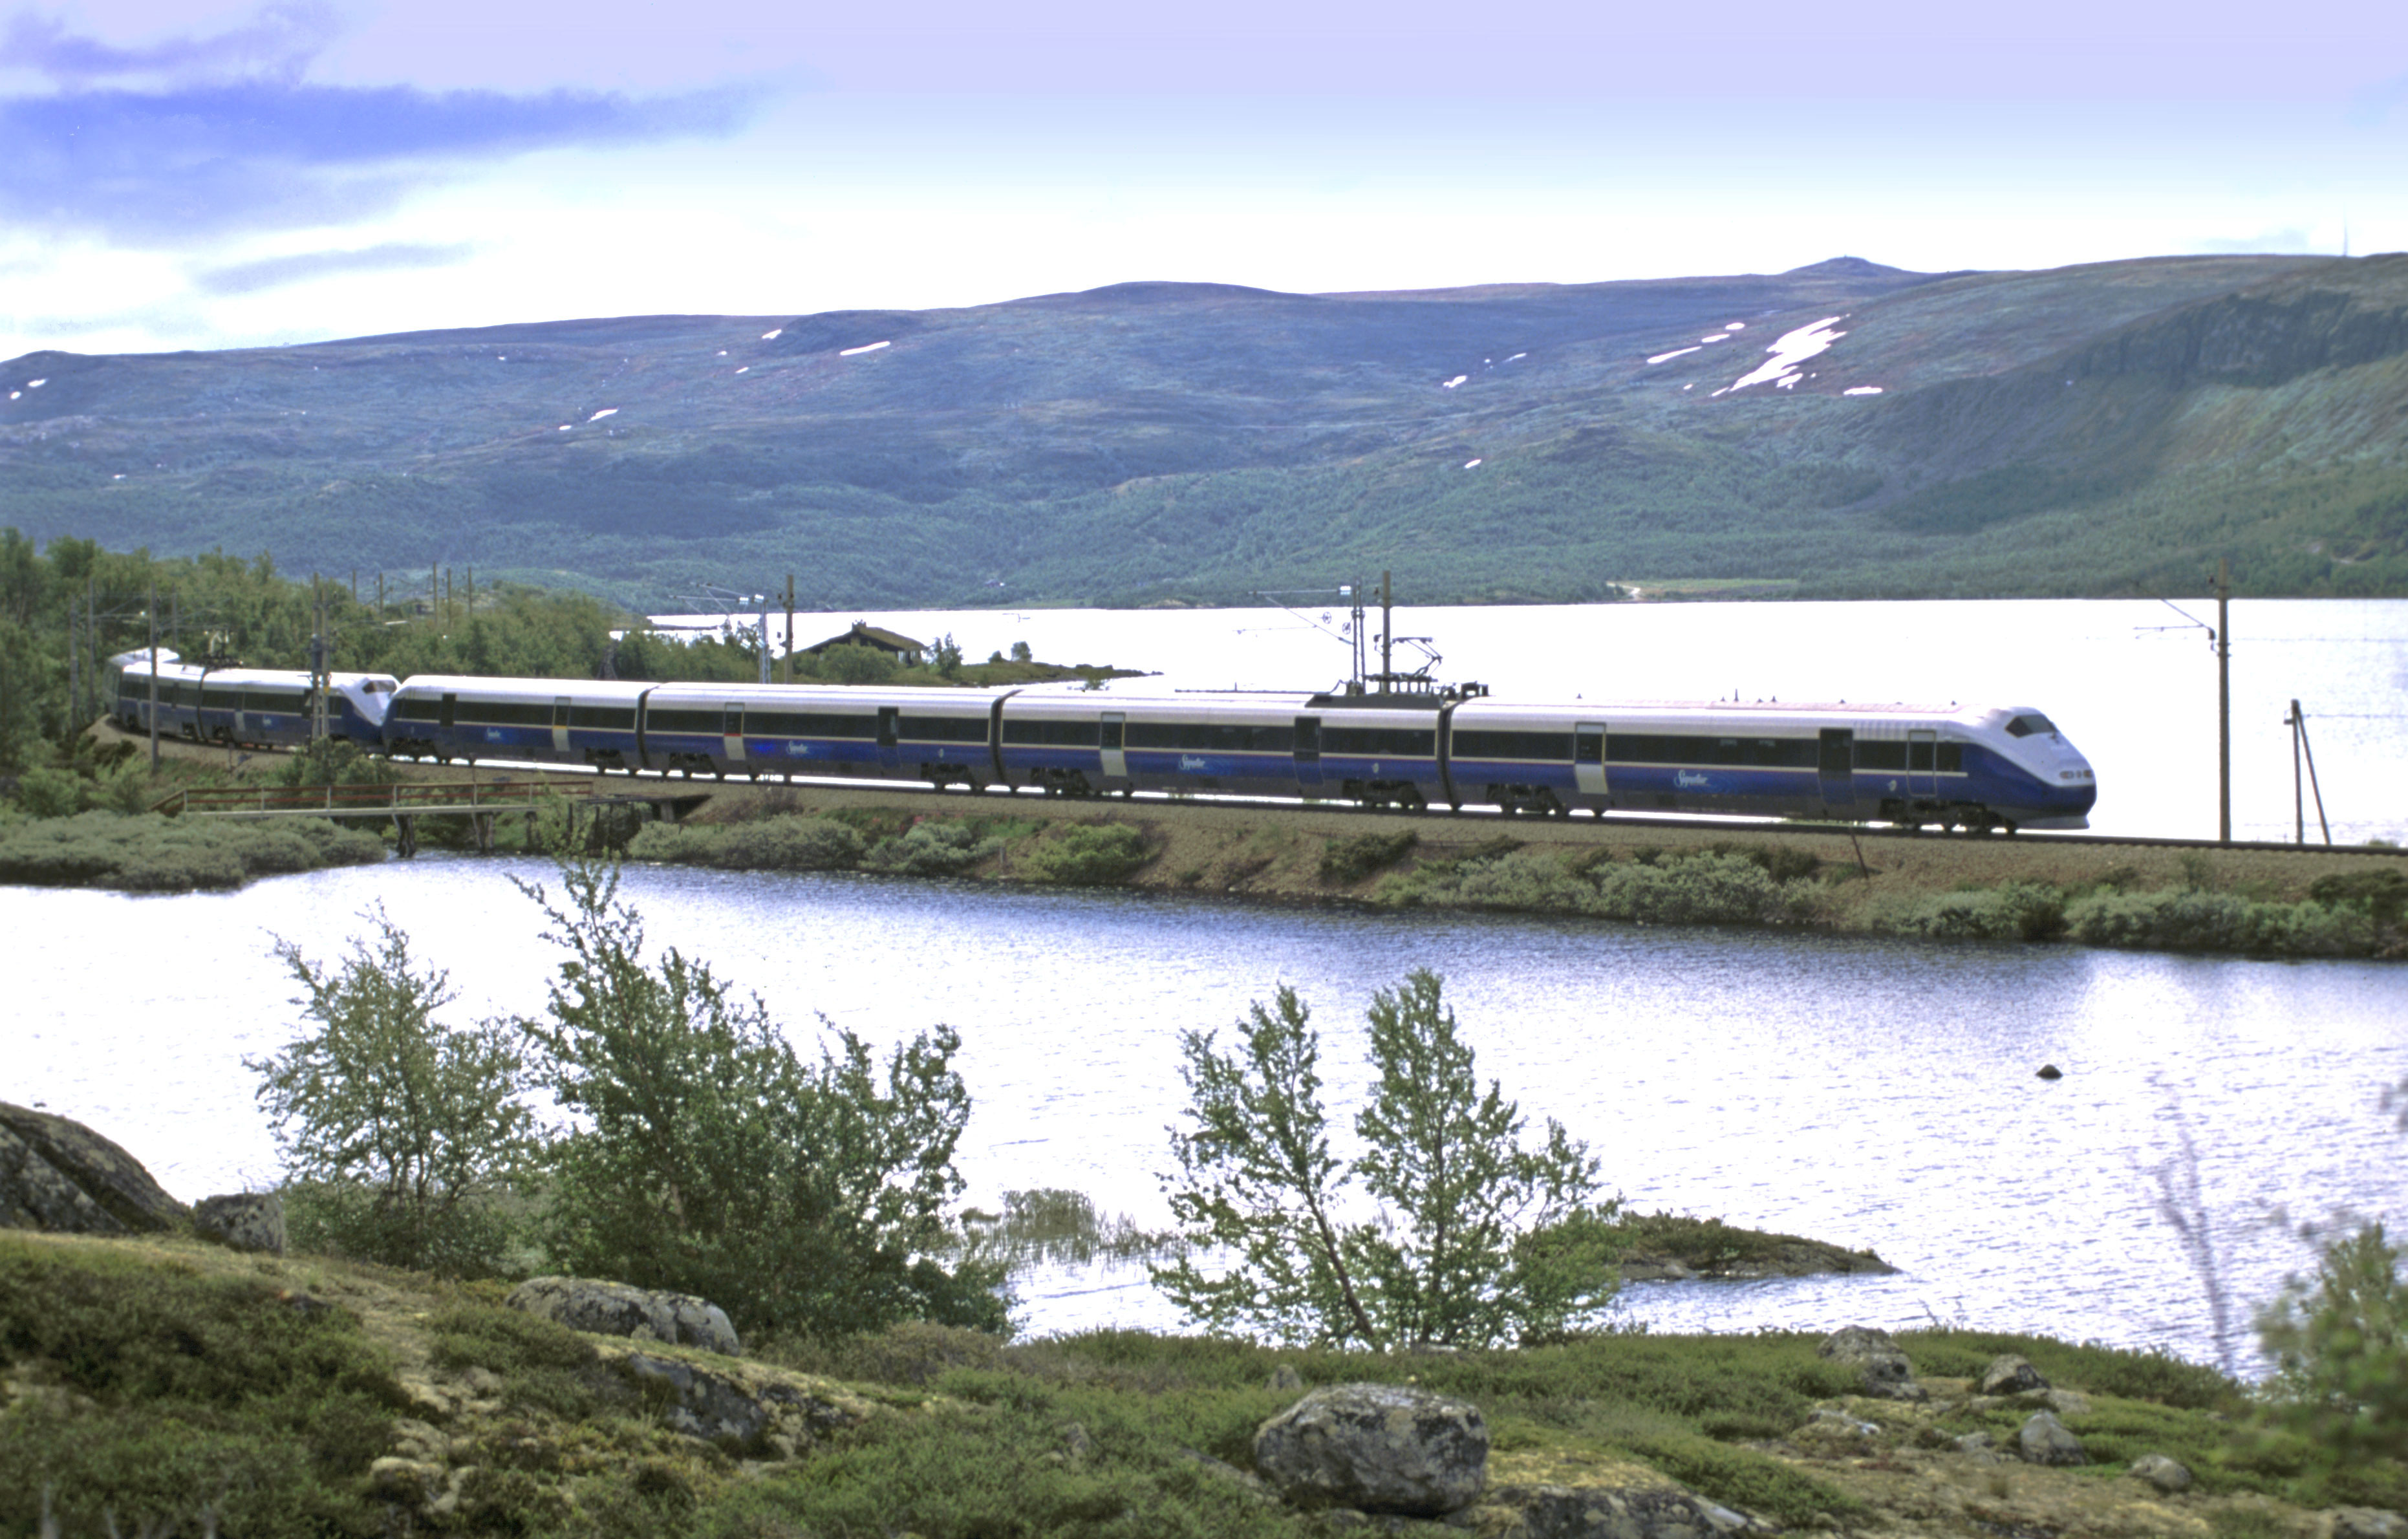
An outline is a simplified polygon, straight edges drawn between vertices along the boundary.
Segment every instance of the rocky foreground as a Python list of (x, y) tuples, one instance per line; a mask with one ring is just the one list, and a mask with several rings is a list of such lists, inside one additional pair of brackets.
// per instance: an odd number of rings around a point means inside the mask
[[(1958, 1330), (1670, 1338), (1624, 1332), (1495, 1352), (1344, 1353), (1114, 1332), (1021, 1344), (922, 1325), (845, 1342), (745, 1342), (709, 1301), (577, 1277), (469, 1285), (283, 1252), (276, 1199), (253, 1193), (182, 1207), (109, 1140), (46, 1112), (0, 1109), (0, 1532), (895, 1535), (1472, 1533), (1490, 1539), (1689, 1539), (1791, 1531), (1942, 1536), (2294, 1535), (2296, 1539), (2408, 1539), (2408, 1468), (2337, 1465), (2258, 1426), (2240, 1386), (2165, 1357)], [(1783, 1263), (1802, 1241), (1725, 1232), (1719, 1254), (1734, 1268)]]

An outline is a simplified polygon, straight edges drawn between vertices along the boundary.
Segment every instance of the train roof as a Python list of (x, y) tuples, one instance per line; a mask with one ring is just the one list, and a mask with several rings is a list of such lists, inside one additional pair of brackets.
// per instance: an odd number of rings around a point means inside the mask
[(1716, 716), (1750, 715), (1769, 718), (1853, 716), (1914, 716), (1977, 721), (2004, 709), (1987, 705), (1887, 702), (1738, 700), (1627, 699), (1524, 701), (1484, 698), (1465, 703), (1463, 710), (1537, 711), (1606, 714), (1709, 714)]

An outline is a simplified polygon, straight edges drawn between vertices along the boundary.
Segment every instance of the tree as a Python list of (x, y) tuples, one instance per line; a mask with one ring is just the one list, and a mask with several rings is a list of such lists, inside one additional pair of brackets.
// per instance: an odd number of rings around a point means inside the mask
[(294, 1224), (340, 1252), (388, 1264), (462, 1274), (490, 1273), (502, 1266), (512, 1234), (496, 1202), (528, 1172), (538, 1143), (531, 1114), (520, 1100), (524, 1073), (513, 1033), (498, 1022), (463, 1028), (438, 1023), (435, 1014), (454, 1000), (445, 972), (417, 965), (406, 936), (378, 906), (367, 913), (376, 939), (352, 938), (351, 953), (335, 971), (321, 969), (292, 943), (279, 940), (275, 951), (305, 991), (295, 1001), (318, 1028), (268, 1058), (244, 1061), (262, 1079), (256, 1097), (268, 1109), (288, 1177), (296, 1181)]
[[(1182, 1034), (1190, 1129), (1172, 1130), (1171, 1208), (1190, 1246), (1235, 1252), (1231, 1266), (1213, 1276), (1186, 1254), (1153, 1270), (1156, 1284), (1195, 1321), (1212, 1330), (1247, 1330), (1275, 1339), (1386, 1349), (1417, 1345), (1484, 1345), (1552, 1337), (1614, 1296), (1612, 1200), (1597, 1201), (1598, 1163), (1552, 1118), (1538, 1149), (1520, 1146), (1524, 1119), (1495, 1081), (1482, 1093), (1438, 974), (1417, 969), (1396, 989), (1378, 992), (1369, 1012), (1371, 1062), (1379, 1078), (1354, 1127), (1364, 1152), (1349, 1163), (1331, 1155), (1310, 1011), (1293, 989), (1283, 985), (1269, 1008), (1253, 1003), (1234, 1053), (1222, 1054), (1208, 1031)], [(1382, 1206), (1376, 1222), (1343, 1217), (1354, 1183)]]
[(2383, 1224), (2375, 1221), (2324, 1245), (2314, 1292), (2298, 1284), (2258, 1319), (2261, 1344), (2275, 1366), (2275, 1417), (2344, 1463), (2372, 1458), (2408, 1459), (2408, 1287), (2401, 1277), (2401, 1252), (2387, 1241)]
[(944, 1208), (963, 1188), (952, 1159), (970, 1102), (950, 1062), (959, 1037), (942, 1026), (897, 1048), (882, 1066), (858, 1036), (838, 1029), (813, 1064), (797, 1055), (758, 1000), (738, 1002), (707, 967), (673, 949), (649, 964), (640, 918), (619, 899), (615, 867), (572, 860), (561, 866), (565, 902), (523, 884), (552, 922), (549, 938), (568, 953), (552, 987), (547, 1019), (518, 1023), (535, 1051), (539, 1076), (581, 1123), (554, 1143), (550, 1241), (554, 1261), (578, 1272), (698, 1294), (720, 1303), (745, 1330), (837, 1336), (913, 1317), (998, 1331), (1005, 1324), (999, 1267), (968, 1261), (949, 1271), (931, 1258), (945, 1247)]

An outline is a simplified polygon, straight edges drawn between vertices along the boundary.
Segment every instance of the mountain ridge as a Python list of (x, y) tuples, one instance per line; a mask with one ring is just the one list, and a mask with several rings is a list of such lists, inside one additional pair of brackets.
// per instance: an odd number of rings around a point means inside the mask
[(2149, 258), (2030, 272), (1915, 273), (1846, 256), (1780, 273), (1325, 295), (1154, 280), (942, 310), (581, 318), (222, 352), (98, 356), (48, 351), (0, 364), (0, 523), (175, 554), (218, 546), (322, 569), (463, 566), (652, 603), (704, 579), (746, 585), (809, 569), (829, 605), (1214, 601), (1386, 567), (1424, 599), (1605, 598), (1632, 580), (1755, 580), (1822, 596), (2070, 595), (2189, 584), (2221, 555), (2249, 592), (2408, 593), (2408, 256)]

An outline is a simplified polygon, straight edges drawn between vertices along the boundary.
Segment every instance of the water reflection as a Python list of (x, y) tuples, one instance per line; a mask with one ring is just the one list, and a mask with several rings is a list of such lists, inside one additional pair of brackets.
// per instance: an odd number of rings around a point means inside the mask
[[(802, 1035), (818, 1012), (883, 1045), (942, 1020), (962, 1031), (961, 1067), (978, 1103), (960, 1157), (974, 1199), (995, 1206), (1004, 1189), (1065, 1187), (1159, 1227), (1166, 1129), (1180, 1108), (1178, 1033), (1225, 1026), (1285, 980), (1314, 1005), (1333, 1114), (1349, 1118), (1366, 1080), (1361, 1014), (1370, 994), (1420, 964), (1441, 970), (1484, 1076), (1591, 1143), (1630, 1201), (1879, 1249), (1898, 1277), (1632, 1287), (1629, 1311), (1666, 1329), (1924, 1323), (1928, 1317), (2210, 1353), (2200, 1285), (2152, 1207), (2147, 1170), (2172, 1149), (2174, 1115), (2190, 1120), (2237, 1299), (2263, 1300), (2304, 1258), (2265, 1213), (2399, 1209), (2404, 1144), (2376, 1108), (2381, 1086), (2408, 1076), (2408, 1024), (2394, 967), (2210, 960), (2048, 948), (1955, 946), (1450, 915), (1273, 911), (1189, 899), (982, 889), (969, 885), (637, 869), (626, 879), (656, 942), (703, 956)], [(546, 880), (539, 863), (423, 856), (417, 863), (277, 880), (237, 894), (165, 899), (0, 889), (0, 925), (43, 938), (43, 965), (22, 975), (10, 1031), (11, 1100), (42, 1100), (120, 1139), (185, 1198), (271, 1178), (274, 1155), (240, 1059), (281, 1045), (297, 1017), (267, 948), (272, 932), (330, 956), (377, 899), (454, 979), (464, 1016), (539, 1010), (552, 963), (537, 910), (508, 879)], [(1109, 1322), (1170, 1327), (1169, 1310), (1128, 1270), (1060, 1268), (1026, 1279), (1022, 1318), (1038, 1331)]]

